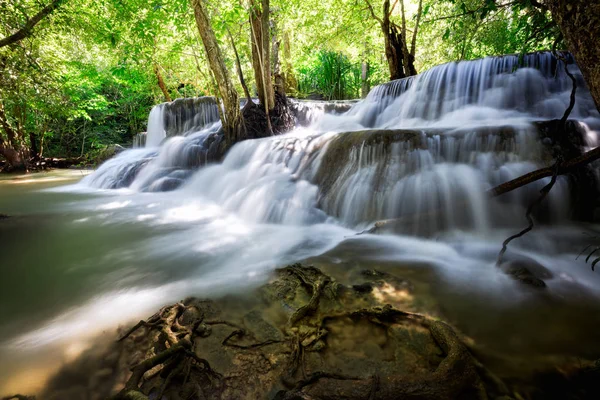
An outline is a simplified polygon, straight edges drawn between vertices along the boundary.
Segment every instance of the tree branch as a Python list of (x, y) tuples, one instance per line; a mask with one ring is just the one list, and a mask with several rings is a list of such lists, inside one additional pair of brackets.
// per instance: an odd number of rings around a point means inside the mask
[(383, 23), (382, 19), (378, 17), (375, 13), (373, 8), (369, 1), (370, 0), (365, 0), (366, 3), (371, 14), (373, 18), (379, 22), (380, 24), (384, 24)]
[(422, 5), (423, 1), (419, 0), (419, 4), (417, 14), (414, 31), (413, 33), (411, 46), (410, 53), (413, 57), (415, 56), (416, 44), (417, 37), (421, 18), (422, 14)]
[(60, 6), (63, 2), (68, 0), (53, 0), (50, 4), (45, 7), (30, 19), (29, 19), (23, 27), (13, 34), (5, 38), (0, 40), (0, 48), (16, 43), (22, 40), (31, 35), (34, 27), (41, 21), (49, 15)]

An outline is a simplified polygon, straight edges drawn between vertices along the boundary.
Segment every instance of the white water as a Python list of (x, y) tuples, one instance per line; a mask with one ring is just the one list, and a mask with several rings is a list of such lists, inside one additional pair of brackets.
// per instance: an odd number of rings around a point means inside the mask
[[(445, 280), (462, 291), (513, 304), (526, 297), (515, 282), (498, 271), (493, 264), (503, 239), (525, 226), (524, 210), (547, 181), (542, 181), (497, 200), (490, 199), (485, 190), (546, 164), (551, 161), (532, 122), (561, 117), (568, 103), (570, 85), (560, 68), (553, 70), (552, 56), (543, 53), (526, 60), (542, 69), (517, 69), (517, 56), (440, 66), (411, 80), (391, 83), (375, 89), (368, 98), (340, 116), (318, 112), (310, 125), (282, 136), (243, 142), (233, 147), (223, 162), (198, 168), (207, 154), (206, 141), (219, 127), (204, 122), (180, 130), (177, 136), (166, 136), (164, 104), (155, 108), (150, 115), (146, 148), (123, 152), (77, 185), (60, 190), (98, 193), (96, 198), (66, 205), (64, 210), (84, 212), (87, 216), (72, 223), (124, 226), (135, 225), (154, 233), (151, 239), (134, 249), (122, 248), (135, 253), (135, 270), (125, 281), (112, 275), (104, 278), (116, 286), (12, 341), (11, 346), (34, 347), (89, 333), (91, 327), (103, 329), (189, 295), (204, 295), (233, 291), (262, 282), (270, 271), (287, 263), (321, 255), (333, 262), (393, 262), (427, 266), (436, 270)], [(568, 182), (561, 178), (549, 197), (542, 215), (549, 216), (559, 228), (542, 228), (512, 245), (508, 257), (535, 260), (551, 270), (556, 277), (548, 281), (549, 292), (559, 295), (582, 291), (600, 295), (600, 279), (584, 264), (575, 260), (581, 230), (569, 222)], [(584, 88), (580, 87), (574, 117), (587, 123), (589, 145), (594, 145), (598, 115)], [(413, 218), (396, 236), (354, 235), (380, 219)], [(412, 132), (357, 132), (368, 128), (389, 129), (412, 128)], [(144, 269), (144, 265), (162, 264), (158, 279)], [(569, 68), (582, 80), (574, 65)]]

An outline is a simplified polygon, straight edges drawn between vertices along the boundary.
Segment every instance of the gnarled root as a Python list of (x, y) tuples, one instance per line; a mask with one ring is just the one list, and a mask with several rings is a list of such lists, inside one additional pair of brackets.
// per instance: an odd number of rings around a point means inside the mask
[(187, 306), (182, 303), (178, 303), (172, 306), (165, 307), (146, 321), (141, 321), (118, 340), (123, 341), (143, 327), (150, 331), (145, 334), (150, 335), (153, 331), (157, 331), (157, 339), (154, 345), (155, 355), (146, 359), (132, 368), (132, 373), (122, 390), (112, 398), (116, 400), (137, 400), (148, 399), (139, 386), (146, 375), (148, 379), (157, 375), (152, 373), (148, 378), (148, 372), (158, 367), (163, 367), (159, 371), (162, 375), (166, 375), (160, 389), (158, 398), (162, 398), (164, 393), (174, 379), (183, 376), (184, 385), (193, 369), (209, 378), (220, 380), (221, 375), (212, 370), (208, 362), (196, 355), (193, 349), (193, 344), (197, 329), (204, 317), (195, 306)]

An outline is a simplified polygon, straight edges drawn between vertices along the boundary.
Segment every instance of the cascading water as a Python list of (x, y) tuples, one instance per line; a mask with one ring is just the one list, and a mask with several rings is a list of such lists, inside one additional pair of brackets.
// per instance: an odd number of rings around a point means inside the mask
[[(509, 205), (493, 201), (485, 194), (488, 189), (551, 162), (553, 138), (543, 137), (540, 122), (561, 117), (568, 105), (572, 86), (561, 62), (548, 52), (521, 56), (508, 56), (442, 65), (413, 78), (396, 81), (376, 87), (364, 101), (352, 106), (348, 103), (321, 104), (295, 103), (307, 128), (300, 128), (284, 136), (238, 144), (225, 159), (218, 176), (204, 177), (208, 172), (200, 171), (192, 181), (219, 202), (236, 203), (233, 212), (251, 211), (253, 220), (275, 222), (298, 220), (293, 211), (302, 207), (304, 215), (320, 215), (313, 208), (320, 209), (346, 226), (358, 229), (382, 219), (407, 218), (401, 232), (430, 235), (447, 229), (462, 228), (482, 230), (520, 220), (521, 207), (533, 199), (543, 181), (507, 196)], [(158, 191), (178, 188), (206, 153), (205, 141), (219, 126), (197, 131), (209, 121), (193, 102), (182, 109), (176, 102), (155, 107), (150, 115), (147, 148), (163, 141), (168, 130), (170, 138), (159, 149), (138, 150), (123, 155), (103, 166), (83, 183), (106, 187), (127, 186), (137, 191)], [(598, 125), (599, 116), (577, 68), (571, 63), (570, 68), (577, 78), (579, 89), (573, 117), (581, 121), (581, 129), (593, 145), (594, 136), (589, 127)], [(550, 197), (548, 215), (556, 219), (567, 217), (569, 194), (568, 181), (562, 177)], [(185, 110), (177, 115), (166, 110)], [(305, 224), (312, 221), (300, 218)]]
[[(391, 263), (432, 267), (447, 282), (460, 285), (460, 291), (507, 301), (505, 293), (516, 284), (498, 271), (494, 264), (503, 240), (526, 225), (525, 210), (548, 179), (493, 200), (487, 193), (490, 188), (540, 167), (551, 165), (558, 150), (571, 156), (597, 144), (594, 129), (600, 128), (600, 118), (575, 64), (568, 66), (579, 82), (576, 106), (573, 113), (572, 138), (557, 138), (551, 134), (552, 119), (561, 118), (569, 102), (571, 84), (561, 64), (550, 52), (524, 56), (509, 56), (442, 65), (413, 78), (392, 82), (378, 87), (343, 114), (338, 106), (302, 104), (311, 123), (280, 136), (245, 141), (234, 146), (222, 162), (205, 165), (211, 146), (219, 136), (218, 112), (214, 100), (187, 100), (157, 106), (150, 117), (146, 147), (123, 152), (76, 185), (61, 190), (67, 191), (128, 188), (122, 191), (103, 191), (101, 197), (68, 206), (92, 215), (76, 220), (85, 225), (96, 219), (109, 226), (141, 226), (156, 235), (133, 249), (125, 248), (124, 272), (127, 291), (103, 292), (99, 298), (52, 321), (48, 326), (20, 337), (15, 343), (27, 345), (61, 339), (78, 330), (95, 315), (105, 318), (104, 327), (190, 295), (231, 289), (259, 280), (275, 267), (317, 256), (335, 263)], [(533, 233), (513, 244), (506, 258), (532, 260), (549, 268), (555, 278), (547, 283), (553, 293), (591, 292), (600, 297), (598, 278), (588, 275), (589, 267), (574, 268), (581, 229), (572, 227), (569, 211), (576, 208), (569, 179), (561, 177), (536, 216), (540, 221), (554, 221), (559, 228), (537, 227)], [(394, 235), (357, 235), (377, 221), (395, 219)], [(121, 306), (137, 296), (145, 300), (138, 308)], [(521, 298), (510, 295), (510, 302)], [(115, 315), (105, 310), (120, 310)]]
[[(207, 139), (211, 134), (215, 134), (220, 126), (218, 109), (214, 98), (210, 97), (178, 99), (170, 103), (164, 103), (153, 107), (149, 116), (147, 132), (136, 136), (134, 143), (135, 150), (126, 152), (102, 165), (95, 174), (86, 178), (83, 183), (92, 187), (114, 189), (128, 187), (136, 190), (153, 191), (171, 190), (179, 186), (190, 174), (191, 170), (206, 163), (209, 150)], [(161, 147), (166, 138), (172, 138)]]

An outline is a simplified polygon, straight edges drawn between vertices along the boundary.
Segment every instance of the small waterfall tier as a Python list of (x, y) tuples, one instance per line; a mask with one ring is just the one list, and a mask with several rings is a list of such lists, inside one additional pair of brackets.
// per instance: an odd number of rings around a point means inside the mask
[[(501, 118), (508, 113), (513, 116), (525, 116), (537, 119), (561, 118), (569, 103), (572, 83), (565, 70), (564, 63), (548, 51), (523, 55), (509, 55), (472, 61), (453, 62), (435, 67), (417, 76), (390, 82), (374, 88), (363, 103), (351, 111), (363, 126), (380, 128), (427, 124), (435, 122), (450, 123), (454, 120), (476, 120)], [(562, 53), (570, 71), (576, 78), (578, 90), (576, 106), (570, 118), (598, 123), (598, 113), (579, 69), (570, 53)]]
[(209, 158), (212, 144), (219, 140), (217, 133), (220, 127), (218, 107), (214, 97), (202, 97), (179, 99), (153, 107), (149, 116), (147, 133), (138, 134), (134, 139), (134, 150), (124, 152), (121, 157), (117, 157), (104, 163), (96, 172), (85, 179), (84, 183), (94, 187), (112, 189), (128, 187), (140, 191), (162, 191), (175, 189), (190, 175), (191, 171), (206, 163)]
[(183, 136), (203, 130), (208, 124), (213, 124), (219, 120), (218, 106), (214, 97), (200, 97), (198, 98), (188, 98), (178, 99), (172, 102), (164, 103), (154, 107), (150, 113), (148, 125), (147, 137), (145, 145), (149, 147), (159, 146), (167, 137), (179, 136)]

